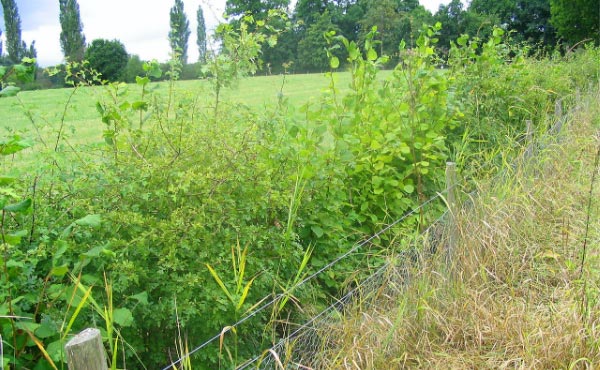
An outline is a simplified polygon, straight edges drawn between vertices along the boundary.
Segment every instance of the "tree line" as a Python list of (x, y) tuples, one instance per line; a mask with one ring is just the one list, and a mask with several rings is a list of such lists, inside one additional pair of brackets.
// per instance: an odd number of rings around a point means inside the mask
[[(338, 48), (323, 36), (332, 31), (360, 44), (373, 28), (378, 28), (378, 53), (390, 56), (391, 63), (398, 62), (398, 46), (403, 40), (408, 47), (414, 46), (415, 37), (424, 24), (442, 23), (442, 29), (439, 35), (439, 46), (448, 51), (451, 43), (464, 33), (475, 37), (486, 38), (495, 25), (512, 32), (512, 41), (527, 44), (535, 51), (551, 51), (559, 45), (570, 47), (586, 41), (599, 42), (600, 11), (596, 0), (471, 0), (467, 6), (460, 0), (453, 0), (432, 13), (421, 5), (418, 0), (298, 0), (292, 10), (290, 0), (226, 0), (227, 22), (234, 27), (239, 25), (242, 16), (252, 15), (255, 26), (268, 19), (270, 10), (280, 10), (286, 17), (273, 20), (271, 30), (276, 30), (278, 40), (261, 51), (266, 73), (323, 71), (329, 68), (326, 49), (339, 54), (340, 60), (344, 60), (342, 48)], [(122, 80), (131, 81), (141, 72), (142, 62), (138, 56), (128, 54), (123, 43), (118, 40), (94, 40), (87, 45), (77, 0), (59, 0), (61, 32), (60, 43), (66, 61), (73, 62), (89, 61), (91, 67), (101, 72), (103, 77), (110, 81)], [(197, 63), (188, 64), (188, 43), (191, 31), (182, 0), (175, 0), (169, 14), (170, 28), (168, 36), (172, 52), (183, 69), (183, 77), (194, 78), (199, 74), (198, 64), (204, 64), (208, 55), (206, 26), (202, 6), (197, 9), (197, 44), (199, 59)], [(18, 63), (23, 57), (36, 58), (35, 42), (28, 46), (21, 39), (20, 18), (15, 0), (2, 0), (6, 34), (6, 56), (1, 59), (3, 65)]]

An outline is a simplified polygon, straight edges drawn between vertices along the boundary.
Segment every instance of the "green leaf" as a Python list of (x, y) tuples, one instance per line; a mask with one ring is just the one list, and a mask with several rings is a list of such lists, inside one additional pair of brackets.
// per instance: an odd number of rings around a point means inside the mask
[(148, 110), (148, 103), (144, 101), (137, 101), (132, 104), (132, 108), (135, 110), (139, 110), (146, 111)]
[(360, 56), (360, 53), (357, 46), (355, 42), (351, 42), (348, 47), (349, 60), (353, 61), (357, 60)]
[(0, 139), (0, 155), (9, 155), (13, 154), (22, 150), (33, 146), (33, 142), (29, 139), (22, 138), (18, 135), (14, 135), (11, 139)]
[(27, 211), (31, 206), (32, 202), (31, 197), (27, 199), (22, 201), (18, 203), (11, 204), (4, 206), (3, 210), (9, 212), (17, 213), (21, 213)]
[(405, 192), (410, 194), (414, 192), (414, 190), (415, 190), (413, 185), (412, 184), (408, 184), (403, 187), (403, 188)]
[(367, 53), (367, 59), (370, 61), (375, 61), (377, 58), (377, 52), (373, 49), (369, 49)]
[(51, 275), (53, 276), (60, 277), (64, 276), (68, 271), (68, 266), (66, 263), (65, 265), (53, 267), (51, 271)]
[(134, 320), (133, 316), (130, 310), (126, 308), (118, 308), (113, 310), (113, 321), (117, 324), (123, 327), (128, 327), (132, 325)]
[(135, 81), (136, 79), (136, 84), (140, 86), (144, 86), (150, 83), (150, 81), (149, 77), (144, 77), (136, 76)]
[(332, 69), (336, 69), (338, 68), (340, 64), (339, 60), (336, 56), (332, 56), (330, 59), (330, 65)]
[(51, 337), (57, 334), (58, 334), (57, 328), (56, 326), (49, 317), (45, 316), (42, 320), (40, 325), (35, 331), (35, 336), (40, 339), (43, 339)]
[(138, 303), (145, 305), (149, 304), (148, 303), (148, 293), (145, 291), (142, 292), (131, 296), (128, 298), (138, 301)]
[(88, 215), (82, 218), (75, 221), (74, 224), (81, 226), (86, 226), (96, 228), (94, 227), (99, 227), (101, 223), (101, 216), (97, 214), (91, 214), (93, 215)]
[(14, 182), (16, 179), (15, 177), (7, 176), (0, 176), (0, 186), (5, 186), (10, 184)]
[(19, 87), (13, 86), (8, 86), (6, 87), (0, 91), (0, 97), (7, 97), (16, 96), (21, 89)]
[(324, 234), (324, 232), (322, 228), (318, 226), (314, 225), (315, 226), (311, 226), (311, 229), (314, 234), (319, 238), (323, 236)]
[(56, 341), (51, 343), (46, 347), (46, 350), (48, 354), (52, 359), (54, 361), (58, 363), (61, 363), (61, 361), (64, 361), (65, 355), (63, 351), (64, 345), (63, 341), (59, 340)]

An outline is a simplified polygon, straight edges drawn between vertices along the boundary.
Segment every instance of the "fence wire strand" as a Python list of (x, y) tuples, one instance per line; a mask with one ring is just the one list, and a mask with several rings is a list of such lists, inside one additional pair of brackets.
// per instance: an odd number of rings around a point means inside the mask
[[(437, 193), (437, 194), (421, 204), (417, 207), (411, 210), (373, 235), (361, 242), (357, 242), (353, 247), (324, 266), (315, 272), (311, 274), (293, 286), (284, 293), (280, 293), (270, 300), (235, 323), (229, 326), (227, 331), (237, 327), (271, 306), (284, 296), (290, 293), (305, 284), (347, 257), (352, 254), (365, 245), (378, 238), (403, 221), (416, 213), (437, 199), (442, 197), (442, 194), (458, 185), (454, 185), (453, 187)], [(196, 347), (175, 361), (162, 368), (162, 370), (167, 370), (171, 369), (221, 337), (225, 333), (222, 331), (200, 345)], [(268, 296), (259, 301), (267, 300)]]
[[(298, 337), (305, 331), (310, 332), (315, 332), (318, 330), (313, 324), (323, 318), (327, 318), (326, 314), (334, 310), (339, 309), (350, 303), (355, 293), (359, 292), (369, 284), (376, 282), (376, 278), (380, 277), (392, 267), (392, 261), (388, 260), (373, 273), (359, 284), (329, 306), (303, 324), (298, 328), (280, 340), (274, 345), (264, 350), (262, 355), (257, 356), (236, 368), (236, 370), (241, 370), (246, 369), (257, 362), (262, 361), (256, 366), (268, 366), (274, 354), (278, 354), (285, 344)], [(446, 217), (449, 211), (446, 211), (434, 221), (423, 231), (419, 235), (415, 236), (411, 244), (415, 243), (419, 237), (426, 235)], [(411, 257), (408, 250), (404, 250), (398, 254), (401, 261), (406, 261), (406, 259)], [(265, 363), (262, 362), (264, 359)]]

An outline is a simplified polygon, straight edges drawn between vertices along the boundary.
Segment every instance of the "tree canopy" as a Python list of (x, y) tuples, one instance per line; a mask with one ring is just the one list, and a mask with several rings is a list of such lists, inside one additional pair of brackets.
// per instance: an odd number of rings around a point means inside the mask
[(111, 81), (117, 81), (122, 78), (122, 74), (128, 62), (129, 58), (124, 45), (118, 40), (94, 39), (85, 52), (85, 59), (89, 61), (90, 67), (96, 70), (102, 74), (102, 78)]
[(59, 17), (61, 26), (60, 41), (62, 51), (66, 60), (71, 61), (80, 61), (83, 59), (85, 51), (85, 37), (83, 33), (83, 26), (80, 18), (79, 5), (77, 0), (59, 0), (60, 12), (60, 16)]
[(596, 44), (600, 44), (600, 6), (597, 0), (550, 0), (551, 8), (551, 23), (556, 29), (558, 35), (568, 43), (573, 44), (588, 39), (594, 40)]
[(175, 0), (175, 4), (170, 11), (170, 27), (169, 38), (171, 49), (173, 53), (179, 55), (179, 58), (182, 64), (186, 64), (188, 56), (188, 41), (191, 33), (188, 19), (185, 13), (182, 0)]

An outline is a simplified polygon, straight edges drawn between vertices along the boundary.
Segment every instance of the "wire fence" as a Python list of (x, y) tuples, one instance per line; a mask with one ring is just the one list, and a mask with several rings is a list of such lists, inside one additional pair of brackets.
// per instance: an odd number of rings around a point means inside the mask
[[(224, 336), (227, 332), (234, 331), (239, 332), (238, 328), (247, 322), (275, 305), (285, 298), (289, 298), (292, 293), (332, 268), (336, 264), (354, 254), (362, 248), (378, 239), (398, 225), (410, 217), (424, 211), (436, 201), (443, 199), (443, 194), (453, 189), (457, 186), (455, 185), (439, 193), (429, 199), (386, 226), (376, 233), (364, 240), (357, 242), (347, 251), (298, 282), (285, 292), (270, 296), (264, 297), (258, 302), (266, 302), (261, 305), (257, 304), (258, 308), (252, 311), (236, 322), (228, 326), (222, 331), (218, 333), (203, 343), (195, 347), (179, 358), (163, 368), (165, 370), (176, 368), (180, 364), (188, 358), (201, 350), (218, 341), (221, 348)], [(335, 302), (330, 309), (332, 309), (337, 306), (344, 305), (360, 287), (364, 286), (365, 282), (371, 281), (377, 277), (378, 271), (384, 271), (388, 267), (390, 262), (388, 260), (364, 281)], [(314, 317), (311, 322), (326, 314), (323, 312)], [(293, 332), (297, 334), (298, 330), (301, 330), (302, 326)], [(245, 359), (244, 363), (252, 363)], [(251, 358), (250, 361), (257, 360)], [(251, 341), (255, 339), (248, 339)]]
[[(302, 369), (302, 358), (314, 358), (322, 344), (322, 337), (326, 336), (327, 327), (326, 323), (343, 314), (345, 309), (355, 302), (360, 301), (362, 309), (368, 309), (370, 305), (374, 304), (374, 296), (379, 296), (383, 294), (390, 295), (399, 292), (410, 280), (409, 269), (420, 261), (417, 255), (418, 241), (423, 240), (437, 227), (442, 226), (442, 222), (449, 212), (447, 210), (422, 232), (412, 237), (410, 248), (400, 251), (395, 257), (389, 259), (364, 280), (348, 291), (339, 299), (282, 338), (269, 348), (265, 349), (262, 354), (258, 355), (237, 367), (237, 370), (247, 369), (253, 367), (262, 369), (275, 368), (284, 368), (283, 363)], [(286, 356), (283, 360), (281, 354)]]
[[(351, 302), (360, 302), (361, 311), (367, 309), (377, 300), (371, 299), (366, 299), (365, 295), (384, 295), (400, 294), (402, 289), (409, 283), (410, 277), (407, 272), (415, 257), (411, 248), (400, 252), (395, 260), (389, 260), (359, 284), (350, 290), (335, 302), (314, 316), (258, 355), (237, 367), (238, 370), (247, 369), (253, 367), (259, 369), (309, 368), (301, 364), (311, 363), (303, 359), (313, 360), (318, 357), (319, 348), (324, 345), (323, 338), (327, 338), (328, 324), (336, 319)], [(562, 99), (557, 99), (555, 107), (554, 122), (549, 126), (544, 137), (534, 141), (533, 134), (533, 125), (532, 121), (527, 121), (527, 131), (519, 141), (523, 150), (509, 167), (510, 172), (523, 167), (533, 158), (536, 152), (554, 140), (560, 140), (559, 135), (568, 117), (563, 112)], [(416, 247), (418, 241), (425, 241), (430, 232), (436, 228), (446, 229), (447, 225), (442, 222), (448, 214), (448, 210), (425, 230), (411, 241), (412, 247)], [(495, 182), (510, 175), (505, 169), (496, 173), (490, 181)], [(466, 207), (471, 207), (477, 194), (476, 190), (466, 194), (469, 201)]]

